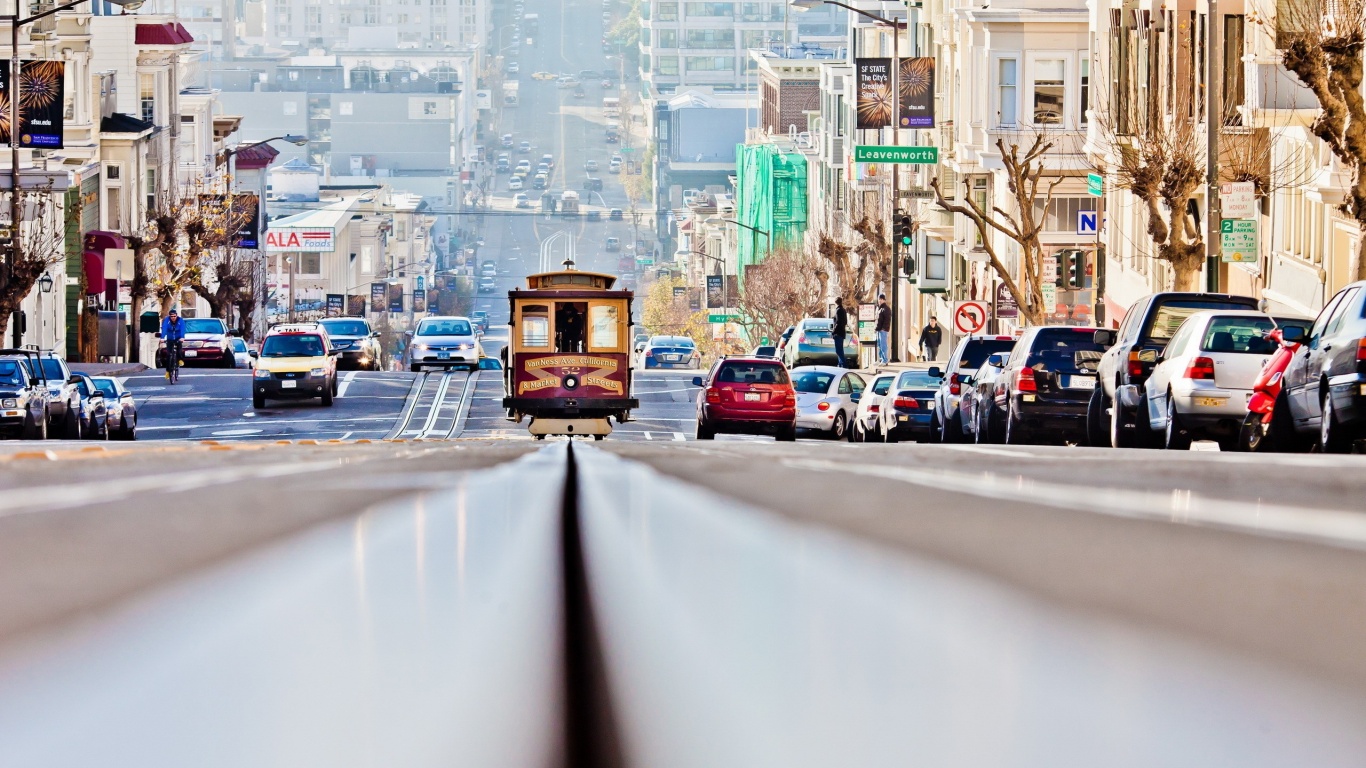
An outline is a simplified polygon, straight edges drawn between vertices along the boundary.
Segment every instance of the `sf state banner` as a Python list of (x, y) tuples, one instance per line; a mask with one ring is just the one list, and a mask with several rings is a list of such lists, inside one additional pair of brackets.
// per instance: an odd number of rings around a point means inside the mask
[(857, 83), (856, 108), (858, 129), (879, 129), (891, 126), (895, 101), (892, 91), (891, 58), (860, 58), (856, 60)]
[(900, 93), (899, 106), (899, 125), (903, 128), (935, 128), (934, 96), (935, 62), (934, 57), (901, 58), (898, 85)]
[[(62, 148), (64, 123), (64, 62), (52, 60), (21, 61), (19, 128), (19, 142), (22, 147), (49, 148)], [(10, 107), (12, 84), (9, 59), (0, 60), (0, 143), (9, 145), (13, 111)]]

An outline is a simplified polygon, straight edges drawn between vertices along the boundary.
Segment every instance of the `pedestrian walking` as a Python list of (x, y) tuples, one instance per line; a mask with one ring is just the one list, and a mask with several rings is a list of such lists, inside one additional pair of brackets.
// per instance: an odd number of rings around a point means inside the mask
[(835, 301), (836, 308), (834, 316), (831, 334), (834, 345), (838, 368), (848, 368), (844, 351), (845, 339), (847, 335), (847, 329), (848, 317), (841, 298), (837, 297)]
[(878, 298), (878, 305), (875, 325), (879, 363), (884, 364), (889, 363), (889, 341), (891, 326), (891, 312), (887, 302), (885, 294), (880, 294)]
[(942, 329), (938, 326), (936, 317), (931, 315), (926, 326), (922, 330), (920, 336), (920, 345), (927, 361), (937, 360), (937, 354), (942, 341)]

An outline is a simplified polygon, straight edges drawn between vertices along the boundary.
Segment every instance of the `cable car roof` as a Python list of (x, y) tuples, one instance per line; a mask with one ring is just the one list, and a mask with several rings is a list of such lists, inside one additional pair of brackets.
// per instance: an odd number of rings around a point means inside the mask
[(610, 290), (618, 278), (611, 274), (571, 270), (536, 273), (526, 277), (529, 290), (562, 290), (579, 291), (589, 289)]

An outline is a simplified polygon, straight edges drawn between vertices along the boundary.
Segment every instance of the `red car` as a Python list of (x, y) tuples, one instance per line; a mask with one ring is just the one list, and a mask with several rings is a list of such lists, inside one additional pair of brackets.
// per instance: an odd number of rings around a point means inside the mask
[(796, 434), (797, 397), (785, 366), (777, 360), (748, 357), (734, 357), (720, 360), (713, 365), (705, 377), (695, 377), (692, 384), (702, 388), (697, 397), (697, 440), (712, 440), (717, 433), (770, 434), (780, 441), (794, 441)]

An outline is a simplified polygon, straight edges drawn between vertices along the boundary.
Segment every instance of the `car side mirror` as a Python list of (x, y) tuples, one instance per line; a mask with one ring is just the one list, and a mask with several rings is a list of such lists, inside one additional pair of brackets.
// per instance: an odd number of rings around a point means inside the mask
[(403, 333), (405, 337), (411, 339), (414, 335), (414, 330), (405, 330)]
[(1307, 337), (1306, 331), (1303, 327), (1297, 326), (1286, 326), (1281, 329), (1282, 340), (1287, 343), (1302, 343)]
[(857, 403), (861, 401), (862, 397), (862, 392), (853, 392), (850, 397), (852, 402)]
[(71, 375), (66, 381), (67, 384), (74, 384), (79, 385), (81, 382), (81, 377), (77, 375)]
[(1116, 331), (1108, 329), (1102, 329), (1094, 332), (1093, 337), (1094, 343), (1107, 349), (1115, 344), (1117, 339), (1117, 335)]
[(698, 376), (694, 376), (692, 380), (692, 385), (696, 387), (703, 387), (704, 383), (702, 377)]
[(251, 358), (259, 358), (259, 352), (250, 349), (248, 353)]
[(1008, 357), (1005, 353), (994, 353), (989, 356), (987, 361), (990, 366), (997, 368), (1004, 368)]
[(932, 378), (943, 378), (943, 373), (942, 369), (936, 366), (933, 366), (928, 369), (928, 375)]

